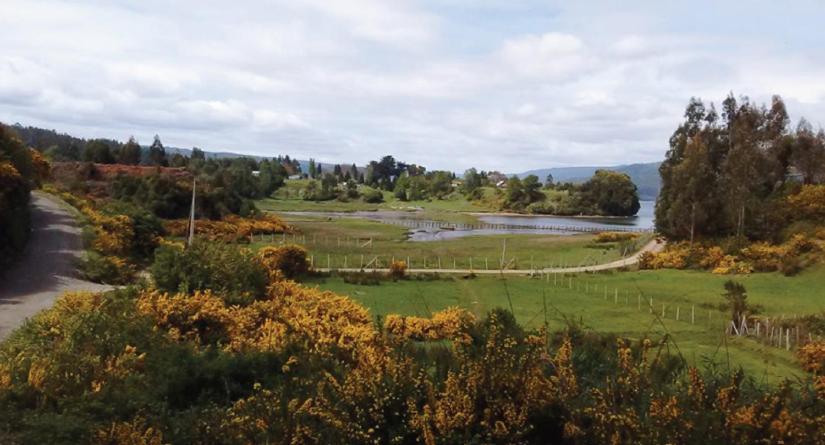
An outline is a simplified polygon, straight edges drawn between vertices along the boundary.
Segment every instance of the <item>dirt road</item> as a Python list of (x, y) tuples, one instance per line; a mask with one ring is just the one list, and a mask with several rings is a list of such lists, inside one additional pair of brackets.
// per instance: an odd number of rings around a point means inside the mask
[[(554, 268), (532, 269), (506, 269), (502, 271), (498, 270), (472, 269), (408, 269), (407, 273), (434, 273), (457, 274), (494, 274), (523, 275), (555, 273), (575, 273), (588, 272), (620, 268), (633, 265), (638, 263), (639, 257), (643, 252), (660, 252), (664, 247), (664, 243), (653, 239), (634, 254), (626, 258), (603, 264), (576, 267)], [(334, 268), (333, 270), (348, 272), (356, 272), (361, 270), (357, 268)], [(388, 269), (380, 269), (366, 268), (362, 270), (368, 271), (388, 272)], [(315, 269), (324, 272), (330, 271), (330, 269), (324, 268), (317, 268)]]
[(32, 221), (33, 233), (22, 258), (7, 271), (0, 276), (0, 339), (5, 338), (10, 332), (36, 313), (52, 305), (56, 297), (67, 291), (98, 291), (111, 289), (111, 287), (88, 282), (77, 278), (75, 263), (82, 251), (81, 231), (71, 213), (52, 197), (42, 192), (32, 192)]

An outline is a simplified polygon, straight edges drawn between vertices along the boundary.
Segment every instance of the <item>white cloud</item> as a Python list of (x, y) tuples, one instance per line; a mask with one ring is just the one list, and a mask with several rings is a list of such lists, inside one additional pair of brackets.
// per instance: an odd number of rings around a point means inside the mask
[[(810, 10), (799, 12), (766, 3), (746, 11), (727, 7), (714, 16), (697, 13), (714, 5), (677, 6), (658, 2), (581, 4), (527, 0), (509, 2), (341, 0), (253, 0), (236, 5), (218, 1), (100, 0), (5, 0), (0, 20), (0, 120), (46, 126), (88, 137), (125, 138), (133, 134), (145, 142), (158, 132), (167, 145), (271, 155), (280, 154), (331, 161), (363, 163), (389, 152), (406, 161), (461, 171), (469, 167), (515, 171), (552, 165), (634, 162), (660, 159), (691, 95), (719, 102), (730, 90), (765, 102), (774, 93), (784, 95), (795, 120), (803, 113), (814, 123), (825, 121), (825, 64), (817, 44), (824, 35)], [(761, 31), (749, 32), (744, 23)]]
[(503, 62), (507, 64), (517, 72), (528, 76), (541, 77), (552, 80), (559, 80), (572, 75), (580, 73), (594, 62), (587, 56), (585, 44), (577, 37), (572, 35), (559, 33), (548, 33), (541, 35), (533, 35), (521, 37), (505, 42), (500, 53)]

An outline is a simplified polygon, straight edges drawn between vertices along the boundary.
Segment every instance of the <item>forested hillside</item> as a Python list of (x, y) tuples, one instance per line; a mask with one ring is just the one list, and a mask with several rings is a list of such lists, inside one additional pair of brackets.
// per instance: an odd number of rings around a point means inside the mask
[(637, 187), (640, 200), (654, 200), (658, 196), (661, 185), (659, 171), (660, 162), (642, 163), (604, 167), (561, 167), (530, 170), (517, 175), (522, 179), (530, 175), (534, 175), (541, 179), (545, 179), (550, 174), (555, 182), (564, 182), (581, 183), (586, 181), (598, 170), (609, 170), (627, 174)]

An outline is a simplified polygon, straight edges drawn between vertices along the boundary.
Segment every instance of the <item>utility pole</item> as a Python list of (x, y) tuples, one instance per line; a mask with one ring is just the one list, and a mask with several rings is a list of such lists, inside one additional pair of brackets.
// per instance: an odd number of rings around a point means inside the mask
[(193, 242), (195, 230), (195, 211), (196, 189), (196, 178), (193, 178), (193, 183), (192, 196), (190, 216), (189, 228), (188, 247), (191, 247)]

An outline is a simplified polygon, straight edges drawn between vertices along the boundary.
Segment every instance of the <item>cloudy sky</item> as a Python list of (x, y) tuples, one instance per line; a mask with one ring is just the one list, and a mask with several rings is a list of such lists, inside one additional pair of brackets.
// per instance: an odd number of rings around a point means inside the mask
[(47, 127), (84, 137), (136, 138), (146, 145), (157, 132), (166, 145), (262, 155), (285, 154), (331, 162), (366, 162), (385, 154), (430, 167), (462, 171), (469, 166), (512, 172), (547, 166), (602, 165), (660, 160), (690, 96), (718, 102), (730, 91), (766, 102), (772, 93), (784, 96), (794, 120), (804, 115), (816, 125), (825, 123), (825, 4), (821, 1), (689, 1), (680, 6), (668, 1), (388, 0), (133, 0), (0, 0), (0, 121)]

